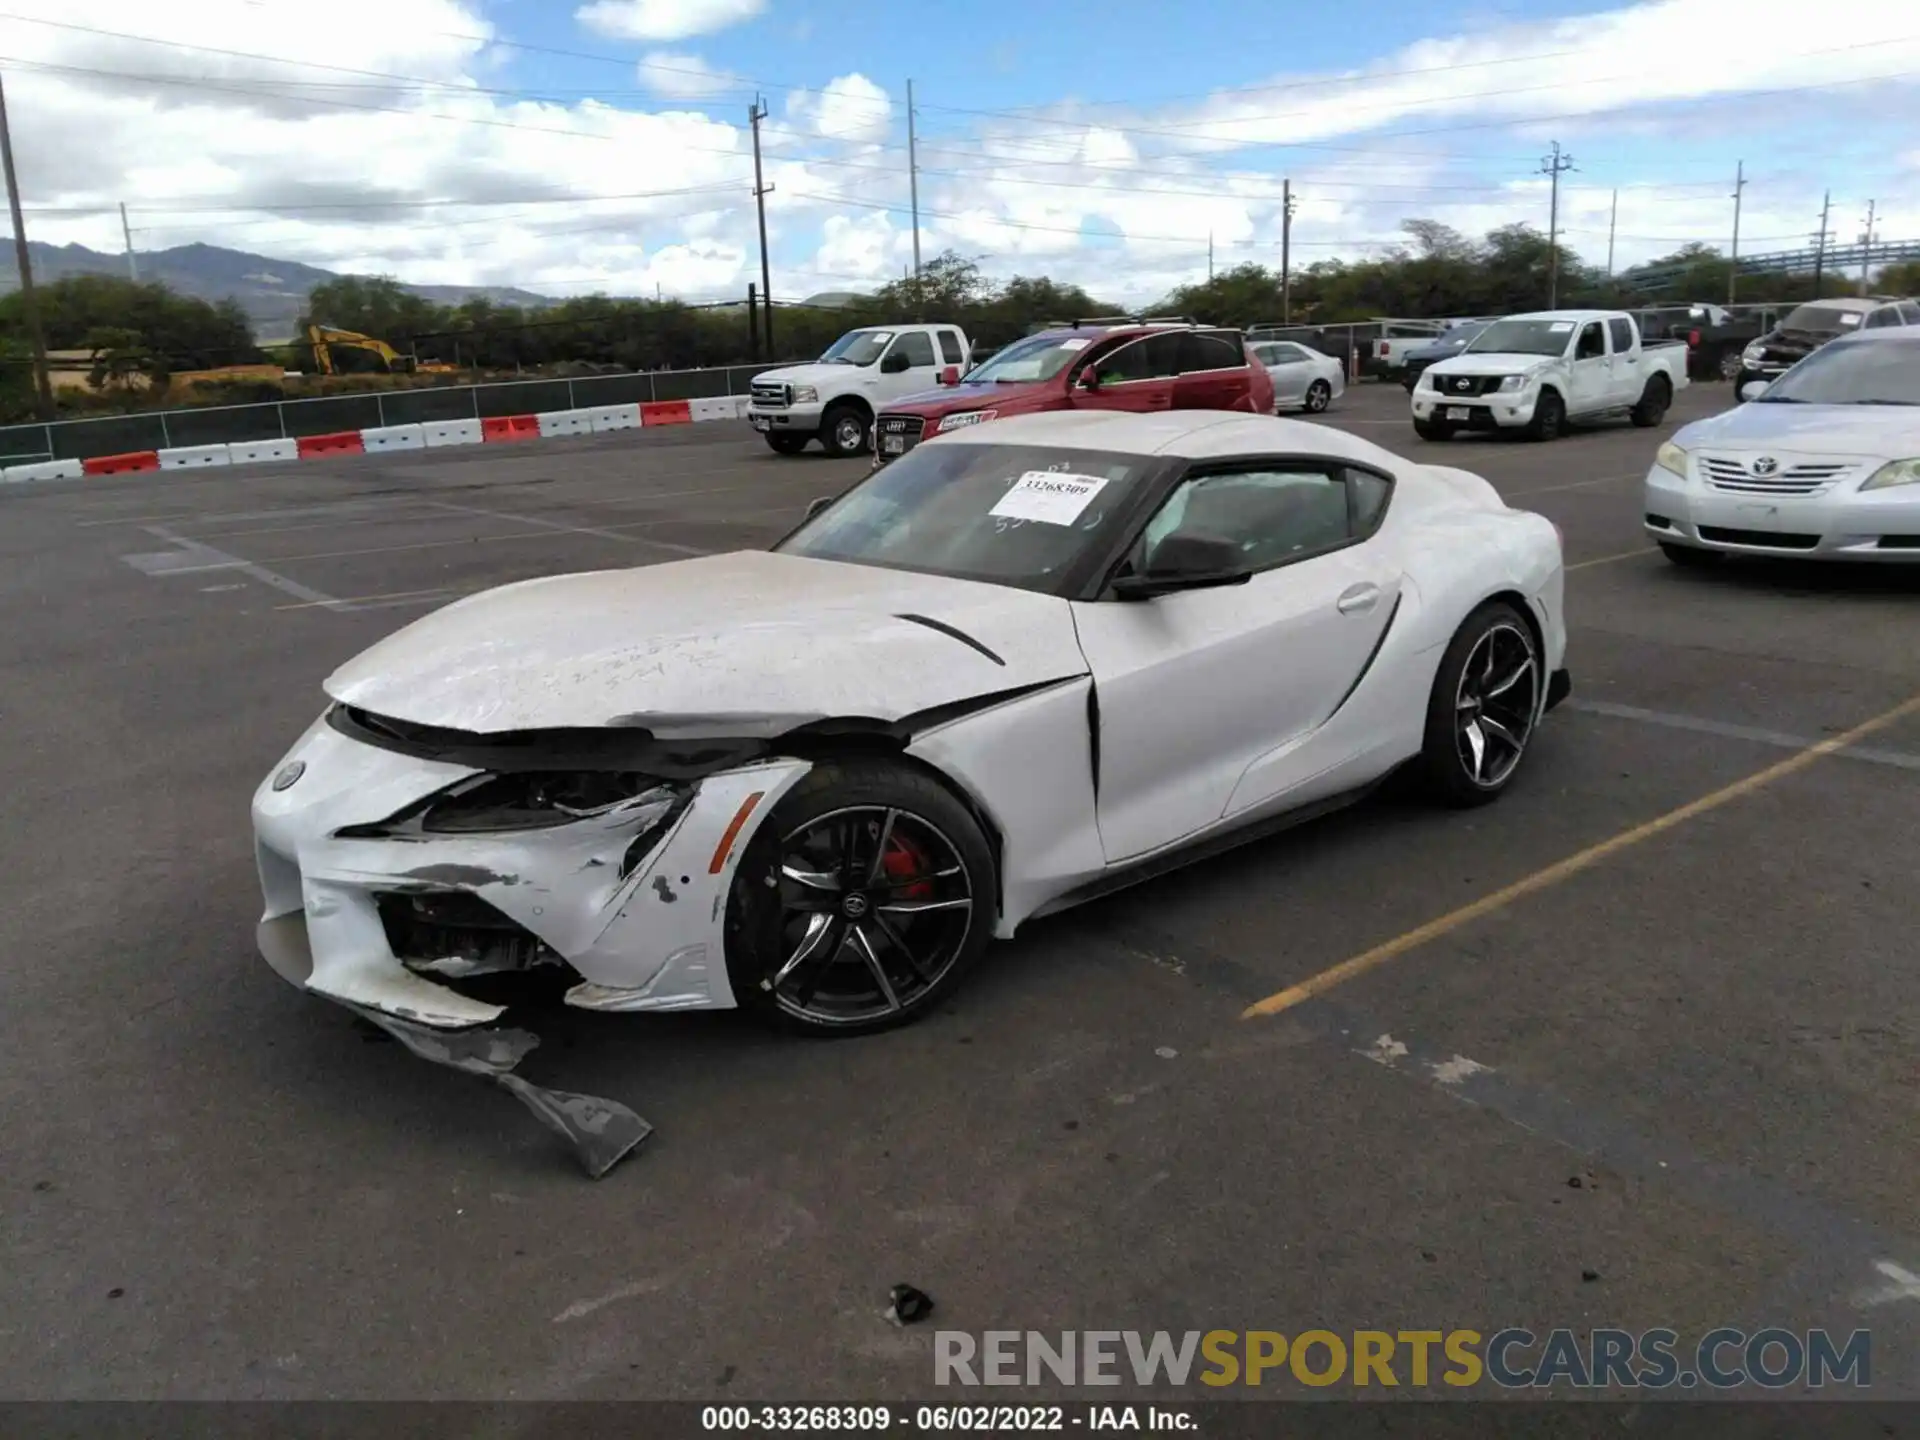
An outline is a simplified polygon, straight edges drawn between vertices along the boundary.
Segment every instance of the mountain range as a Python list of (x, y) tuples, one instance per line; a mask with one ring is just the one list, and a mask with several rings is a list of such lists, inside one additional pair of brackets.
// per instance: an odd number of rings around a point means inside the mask
[[(237, 301), (247, 315), (257, 338), (265, 343), (290, 337), (312, 287), (341, 277), (339, 272), (241, 251), (196, 243), (134, 255), (140, 281), (163, 283), (178, 293), (216, 302), (230, 297)], [(102, 253), (77, 244), (60, 246), (29, 241), (30, 260), (37, 285), (79, 274), (129, 275), (128, 257)], [(537, 309), (554, 303), (552, 298), (511, 287), (432, 285), (406, 285), (407, 290), (438, 303), (455, 304), (480, 295), (496, 303)], [(0, 264), (0, 293), (18, 288), (18, 268), (9, 245)]]

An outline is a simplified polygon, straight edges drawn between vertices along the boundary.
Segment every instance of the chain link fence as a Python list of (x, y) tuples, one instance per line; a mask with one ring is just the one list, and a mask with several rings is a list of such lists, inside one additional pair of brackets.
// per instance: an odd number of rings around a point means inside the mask
[(78, 459), (136, 451), (298, 437), (395, 425), (497, 417), (634, 403), (747, 395), (752, 377), (776, 366), (756, 365), (424, 388), (165, 411), (0, 427), (0, 463), (22, 463), (51, 459)]

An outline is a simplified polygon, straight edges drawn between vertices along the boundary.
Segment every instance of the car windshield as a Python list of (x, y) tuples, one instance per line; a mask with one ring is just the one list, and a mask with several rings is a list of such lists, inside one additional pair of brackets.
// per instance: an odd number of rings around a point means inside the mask
[(1090, 342), (1090, 337), (1082, 335), (1043, 334), (1020, 341), (1006, 347), (965, 376), (966, 383), (1029, 383), (1055, 378)]
[(1154, 462), (1148, 457), (1050, 447), (970, 444), (927, 444), (907, 453), (849, 491), (776, 547), (779, 553), (941, 575), (1060, 594), (1079, 563), (1109, 543), (1129, 504)]
[(843, 336), (820, 357), (821, 363), (841, 363), (859, 366), (871, 365), (883, 353), (893, 337), (893, 332), (882, 330), (863, 330), (850, 332)]
[(1781, 325), (1781, 329), (1836, 334), (1859, 328), (1862, 318), (1861, 312), (1811, 304), (1799, 306), (1789, 314)]
[(1489, 325), (1465, 347), (1464, 353), (1502, 353), (1558, 356), (1564, 353), (1576, 327), (1573, 321), (1557, 320), (1513, 320), (1499, 320)]
[(1920, 344), (1904, 340), (1889, 342), (1862, 340), (1831, 344), (1819, 349), (1773, 383), (1759, 399), (1764, 402), (1836, 405), (1885, 405), (1920, 406)]
[(1489, 328), (1488, 324), (1464, 324), (1452, 328), (1443, 334), (1437, 343), (1447, 346), (1464, 346), (1469, 344)]

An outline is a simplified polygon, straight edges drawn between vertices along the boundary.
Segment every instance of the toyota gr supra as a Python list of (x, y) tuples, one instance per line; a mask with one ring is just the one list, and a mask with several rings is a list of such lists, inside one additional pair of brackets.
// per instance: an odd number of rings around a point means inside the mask
[(920, 1016), (954, 988), (986, 943), (1044, 915), (1354, 798), (1409, 765), (1445, 803), (1487, 803), (1514, 782), (1542, 716), (1567, 693), (1561, 538), (1549, 520), (1510, 507), (1476, 475), (1410, 461), (1333, 429), (1264, 415), (1044, 413), (939, 435), (822, 505), (774, 549), (533, 580), (471, 596), (413, 623), (341, 667), (325, 684), (331, 704), (261, 785), (253, 802), (266, 958), (281, 975), (481, 1074), (510, 1065), (469, 1047), (504, 1011), (475, 984), (496, 972), (548, 971), (573, 1006), (605, 1013), (744, 1008), (805, 1031), (848, 1034)]

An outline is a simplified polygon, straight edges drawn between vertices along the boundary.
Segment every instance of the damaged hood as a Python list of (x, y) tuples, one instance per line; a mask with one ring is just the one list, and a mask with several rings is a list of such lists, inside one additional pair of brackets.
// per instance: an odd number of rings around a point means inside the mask
[(982, 695), (1085, 674), (1067, 601), (1010, 587), (763, 552), (738, 552), (638, 568), (559, 576), (517, 583), (468, 597), (411, 624), (339, 668), (325, 684), (331, 699), (385, 717), (476, 734), (551, 728), (633, 726), (659, 735), (770, 736), (815, 720), (856, 716), (889, 721)]

